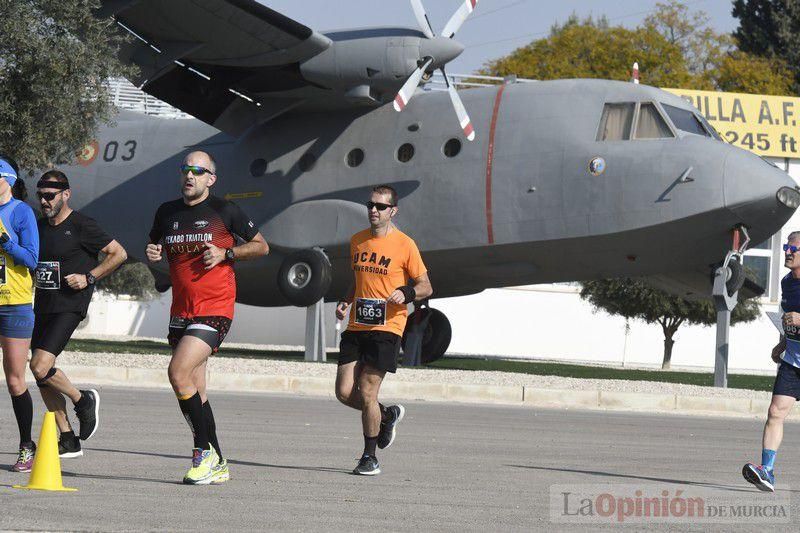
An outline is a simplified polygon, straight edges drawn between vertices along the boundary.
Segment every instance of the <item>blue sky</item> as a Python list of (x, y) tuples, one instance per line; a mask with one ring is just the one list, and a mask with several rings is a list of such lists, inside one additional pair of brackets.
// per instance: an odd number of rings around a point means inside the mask
[[(562, 22), (574, 12), (581, 17), (606, 15), (612, 23), (633, 27), (640, 23), (655, 7), (657, 0), (480, 0), (476, 10), (455, 36), (467, 49), (447, 67), (450, 73), (470, 73), (479, 68), (487, 61), (500, 57), (533, 40), (547, 35), (553, 22)], [(270, 7), (318, 31), (371, 26), (401, 26), (418, 27), (412, 9), (408, 0), (342, 0), (335, 2), (328, 0), (259, 0)], [(693, 11), (704, 10), (709, 16), (711, 26), (719, 32), (732, 32), (738, 25), (738, 21), (731, 16), (732, 2), (728, 0), (686, 0), (686, 5)], [(423, 0), (434, 30), (439, 32), (460, 4), (461, 0)]]

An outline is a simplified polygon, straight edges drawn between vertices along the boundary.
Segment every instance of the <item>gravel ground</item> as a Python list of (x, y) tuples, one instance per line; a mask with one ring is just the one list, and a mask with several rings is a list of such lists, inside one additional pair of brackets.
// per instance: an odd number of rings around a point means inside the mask
[[(401, 368), (398, 373), (388, 379), (407, 382), (467, 384), (510, 385), (573, 390), (597, 390), (626, 392), (671, 393), (696, 396), (742, 398), (770, 398), (771, 392), (739, 389), (718, 389), (711, 387), (658, 382), (597, 379), (585, 379), (535, 375), (505, 372)], [(251, 374), (334, 377), (336, 368), (331, 364), (326, 364), (260, 359), (218, 357), (210, 359), (209, 366), (210, 371)], [(167, 368), (169, 355), (139, 354), (64, 352), (59, 358), (60, 363), (67, 365), (148, 368)]]

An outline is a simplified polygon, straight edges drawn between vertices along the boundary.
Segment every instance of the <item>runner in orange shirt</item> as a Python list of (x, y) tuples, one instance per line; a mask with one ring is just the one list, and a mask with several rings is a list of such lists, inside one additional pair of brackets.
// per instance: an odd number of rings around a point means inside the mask
[(362, 422), (365, 445), (363, 454), (353, 473), (359, 475), (377, 475), (380, 471), (376, 455), (376, 446), (382, 449), (391, 445), (394, 440), (397, 425), (404, 416), (404, 409), (401, 405), (383, 406), (378, 401), (378, 393), (386, 372), (396, 373), (401, 340), (408, 315), (407, 304), (429, 298), (433, 291), (419, 251), (413, 240), (394, 226), (391, 220), (398, 212), (396, 191), (391, 186), (383, 185), (374, 188), (367, 206), (370, 228), (355, 234), (351, 239), (350, 254), (355, 281), (346, 298), (338, 303), (336, 317), (342, 321), (350, 308), (349, 326), (341, 337), (336, 386), (336, 397), (344, 404), (362, 412)]

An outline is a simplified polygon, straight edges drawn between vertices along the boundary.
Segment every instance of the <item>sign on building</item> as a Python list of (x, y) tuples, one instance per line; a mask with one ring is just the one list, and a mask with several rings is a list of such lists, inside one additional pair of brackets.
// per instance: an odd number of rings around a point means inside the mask
[(784, 96), (772, 96), (680, 89), (664, 89), (687, 100), (699, 110), (727, 142), (765, 157), (800, 158), (800, 98)]

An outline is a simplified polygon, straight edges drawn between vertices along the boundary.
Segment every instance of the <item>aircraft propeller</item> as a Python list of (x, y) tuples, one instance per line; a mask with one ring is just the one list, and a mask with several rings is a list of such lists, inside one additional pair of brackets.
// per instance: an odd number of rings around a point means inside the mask
[(459, 124), (468, 140), (472, 141), (476, 136), (465, 108), (455, 88), (445, 72), (444, 65), (463, 51), (463, 47), (452, 39), (455, 34), (472, 11), (479, 0), (464, 0), (461, 5), (450, 18), (440, 36), (436, 36), (421, 0), (410, 0), (416, 18), (421, 30), (430, 41), (427, 45), (421, 46), (422, 51), (432, 52), (424, 55), (418, 67), (409, 77), (400, 89), (395, 98), (393, 106), (396, 111), (401, 112), (408, 103), (427, 70), (435, 62), (444, 77), (450, 98), (458, 119)]

